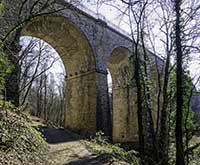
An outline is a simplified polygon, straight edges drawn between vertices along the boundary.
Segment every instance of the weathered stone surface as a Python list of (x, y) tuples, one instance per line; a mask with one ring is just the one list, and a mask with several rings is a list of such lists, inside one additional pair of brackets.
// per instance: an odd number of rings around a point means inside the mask
[(96, 90), (96, 72), (90, 72), (74, 77), (70, 78), (65, 82), (67, 83), (66, 94), (67, 94), (66, 99), (67, 103), (65, 117), (65, 126), (71, 129), (77, 130), (81, 132), (95, 133), (96, 129), (96, 104), (97, 106), (96, 99), (97, 95)]
[(112, 77), (113, 91), (113, 135), (113, 141), (116, 142), (132, 142), (137, 140), (137, 119), (136, 98), (136, 92), (131, 80), (133, 73), (133, 68), (130, 62), (129, 58), (131, 54), (131, 53), (128, 49), (121, 47), (120, 48), (116, 48), (112, 53), (109, 60), (109, 69)]

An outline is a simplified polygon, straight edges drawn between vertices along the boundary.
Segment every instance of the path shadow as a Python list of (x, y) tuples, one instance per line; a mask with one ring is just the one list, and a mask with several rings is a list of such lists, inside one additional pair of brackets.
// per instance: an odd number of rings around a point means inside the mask
[(91, 157), (85, 157), (81, 158), (78, 160), (72, 161), (68, 163), (62, 165), (100, 165), (109, 163), (110, 165), (113, 161), (112, 156), (109, 154), (101, 154), (101, 155), (93, 157), (89, 156)]
[(74, 141), (80, 140), (80, 137), (76, 134), (71, 132), (71, 131), (64, 129), (51, 128), (46, 126), (39, 126), (39, 130), (42, 134), (46, 140), (47, 142), (47, 143), (51, 144), (55, 144)]
[(195, 136), (200, 137), (200, 130), (199, 130), (195, 132)]

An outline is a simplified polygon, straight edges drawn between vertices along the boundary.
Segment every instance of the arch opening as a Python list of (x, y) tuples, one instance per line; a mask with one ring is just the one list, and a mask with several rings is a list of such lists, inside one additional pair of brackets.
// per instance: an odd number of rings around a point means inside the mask
[(65, 118), (64, 127), (77, 131), (86, 133), (94, 133), (96, 130), (96, 76), (95, 61), (92, 49), (88, 41), (82, 32), (77, 28), (69, 21), (65, 18), (60, 16), (42, 16), (33, 20), (24, 27), (21, 33), (23, 35), (27, 35), (39, 38), (50, 44), (59, 54), (64, 64), (67, 73), (65, 77), (66, 87), (66, 103)]
[(136, 98), (135, 93), (136, 95), (135, 89), (133, 83), (131, 79), (133, 75), (133, 69), (132, 64), (131, 64), (129, 59), (131, 52), (126, 48), (122, 47), (118, 47), (113, 50), (108, 61), (108, 68), (110, 72), (112, 79), (112, 129), (112, 133), (113, 141), (122, 143), (133, 142), (137, 140), (137, 127), (136, 106)]
[(29, 36), (21, 36), (20, 39), (21, 50), (19, 55), (20, 59), (20, 82), (19, 86), (20, 92), (20, 106), (26, 104), (31, 115), (36, 116), (45, 120), (45, 121), (49, 121), (57, 125), (63, 126), (64, 120), (65, 96), (65, 77), (66, 73), (64, 65), (62, 60), (54, 48), (50, 45), (42, 40), (41, 39)]

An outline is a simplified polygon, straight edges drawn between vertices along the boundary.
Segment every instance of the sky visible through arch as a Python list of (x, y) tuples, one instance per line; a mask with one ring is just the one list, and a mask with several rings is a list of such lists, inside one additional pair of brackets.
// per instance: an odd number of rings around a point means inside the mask
[[(22, 46), (20, 54), (20, 57), (22, 53), (27, 47), (31, 47), (29, 48), (29, 53), (27, 53), (27, 55), (28, 61), (34, 59), (33, 63), (31, 63), (31, 72), (33, 72), (28, 74), (32, 75), (36, 67), (38, 58), (34, 58), (30, 56), (36, 56), (39, 54), (40, 50), (41, 49), (42, 49), (41, 56), (41, 63), (39, 67), (38, 72), (36, 75), (40, 73), (43, 69), (44, 71), (43, 67), (49, 68), (46, 73), (48, 75), (50, 75), (48, 77), (55, 80), (55, 84), (59, 86), (60, 86), (64, 85), (61, 83), (64, 81), (66, 74), (66, 70), (62, 60), (56, 50), (49, 44), (41, 39), (35, 37), (29, 36), (21, 36), (20, 39), (20, 45)], [(32, 42), (33, 46), (32, 47), (30, 45)], [(23, 70), (23, 65), (21, 67)], [(43, 61), (46, 60), (47, 60), (47, 62)]]

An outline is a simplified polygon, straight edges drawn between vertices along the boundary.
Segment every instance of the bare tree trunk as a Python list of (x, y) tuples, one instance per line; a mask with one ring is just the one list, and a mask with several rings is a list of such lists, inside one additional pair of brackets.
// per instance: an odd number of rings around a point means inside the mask
[(13, 65), (13, 69), (14, 68), (11, 73), (6, 76), (5, 81), (6, 81), (5, 86), (5, 90), (6, 95), (5, 96), (7, 101), (11, 101), (11, 103), (17, 107), (18, 107), (20, 103), (19, 102), (19, 83), (20, 75), (19, 77), (20, 69), (18, 62), (19, 58), (18, 57), (19, 49), (20, 51), (19, 44), (18, 45), (19, 37), (18, 32), (17, 30), (14, 41), (10, 44), (8, 42), (7, 46), (4, 47), (5, 51), (8, 56), (8, 58)]
[[(168, 111), (167, 113), (168, 107), (168, 87), (169, 79), (170, 71), (169, 73), (170, 59), (170, 55), (168, 43), (169, 43), (168, 38), (168, 36), (167, 36), (166, 35), (167, 41), (167, 57), (165, 65), (164, 79), (163, 90), (163, 100), (160, 119), (159, 143), (159, 149), (160, 153), (159, 156), (161, 160), (163, 165), (168, 164), (168, 147), (169, 149), (168, 142), (168, 122)], [(168, 30), (167, 28), (166, 30)], [(168, 35), (168, 32), (167, 34)]]
[(181, 38), (181, 16), (180, 12), (181, 10), (180, 8), (181, 4), (181, 0), (175, 0), (175, 11), (176, 15), (175, 34), (176, 53), (177, 58), (176, 60), (177, 64), (176, 75), (176, 86), (177, 90), (176, 101), (176, 127), (175, 131), (176, 137), (176, 165), (185, 165), (184, 155), (183, 140), (182, 126), (183, 114), (183, 70), (182, 65), (183, 59), (182, 61), (183, 56)]
[(136, 48), (134, 53), (135, 55), (135, 66), (134, 64), (135, 68), (134, 67), (135, 71), (135, 78), (137, 89), (137, 112), (138, 128), (139, 144), (139, 149), (141, 160), (141, 164), (144, 164), (145, 157), (144, 140), (144, 135), (143, 131), (144, 133), (143, 122), (143, 115), (142, 98), (142, 89), (140, 75), (140, 60), (138, 56), (138, 50), (137, 50), (138, 48), (136, 44), (135, 48)]
[[(141, 165), (145, 165), (147, 162), (146, 163), (145, 141), (144, 136), (145, 138), (144, 131), (144, 120), (143, 93), (142, 85), (141, 68), (141, 60), (139, 56), (139, 47), (140, 35), (141, 25), (141, 21), (143, 14), (144, 11), (147, 4), (147, 2), (141, 2), (144, 3), (141, 7), (141, 4), (138, 4), (140, 2), (138, 1), (134, 1), (136, 2), (132, 4), (131, 1), (127, 2), (125, 1), (121, 1), (124, 3), (128, 5), (129, 10), (129, 14), (130, 27), (132, 36), (133, 44), (133, 57), (131, 58), (135, 57), (133, 61), (134, 71), (134, 78), (136, 83), (137, 91), (137, 113), (138, 127), (139, 147), (140, 159), (140, 163)], [(134, 35), (132, 23), (131, 13), (132, 13), (134, 20), (136, 24), (136, 37), (134, 37)], [(137, 3), (139, 7), (140, 9), (138, 12), (140, 13), (138, 19), (135, 12), (133, 9), (133, 5), (136, 5)]]
[(146, 137), (145, 142), (146, 140), (146, 146), (147, 150), (146, 153), (148, 156), (148, 163), (154, 165), (155, 162), (157, 162), (158, 158), (156, 143), (156, 138), (154, 129), (154, 125), (152, 113), (152, 108), (150, 104), (152, 98), (150, 93), (150, 89), (146, 81), (147, 80), (149, 80), (147, 67), (149, 59), (148, 58), (144, 41), (144, 34), (142, 28), (141, 31), (141, 38), (144, 61), (143, 63), (144, 67), (144, 71), (143, 69), (144, 75), (142, 76), (143, 82), (142, 80), (143, 88), (145, 106), (144, 109), (146, 112), (146, 119), (145, 117), (146, 123)]
[(44, 107), (43, 113), (44, 111), (44, 120), (47, 120), (47, 82), (48, 84), (47, 80), (47, 76), (48, 75), (44, 74), (44, 105), (43, 109)]

